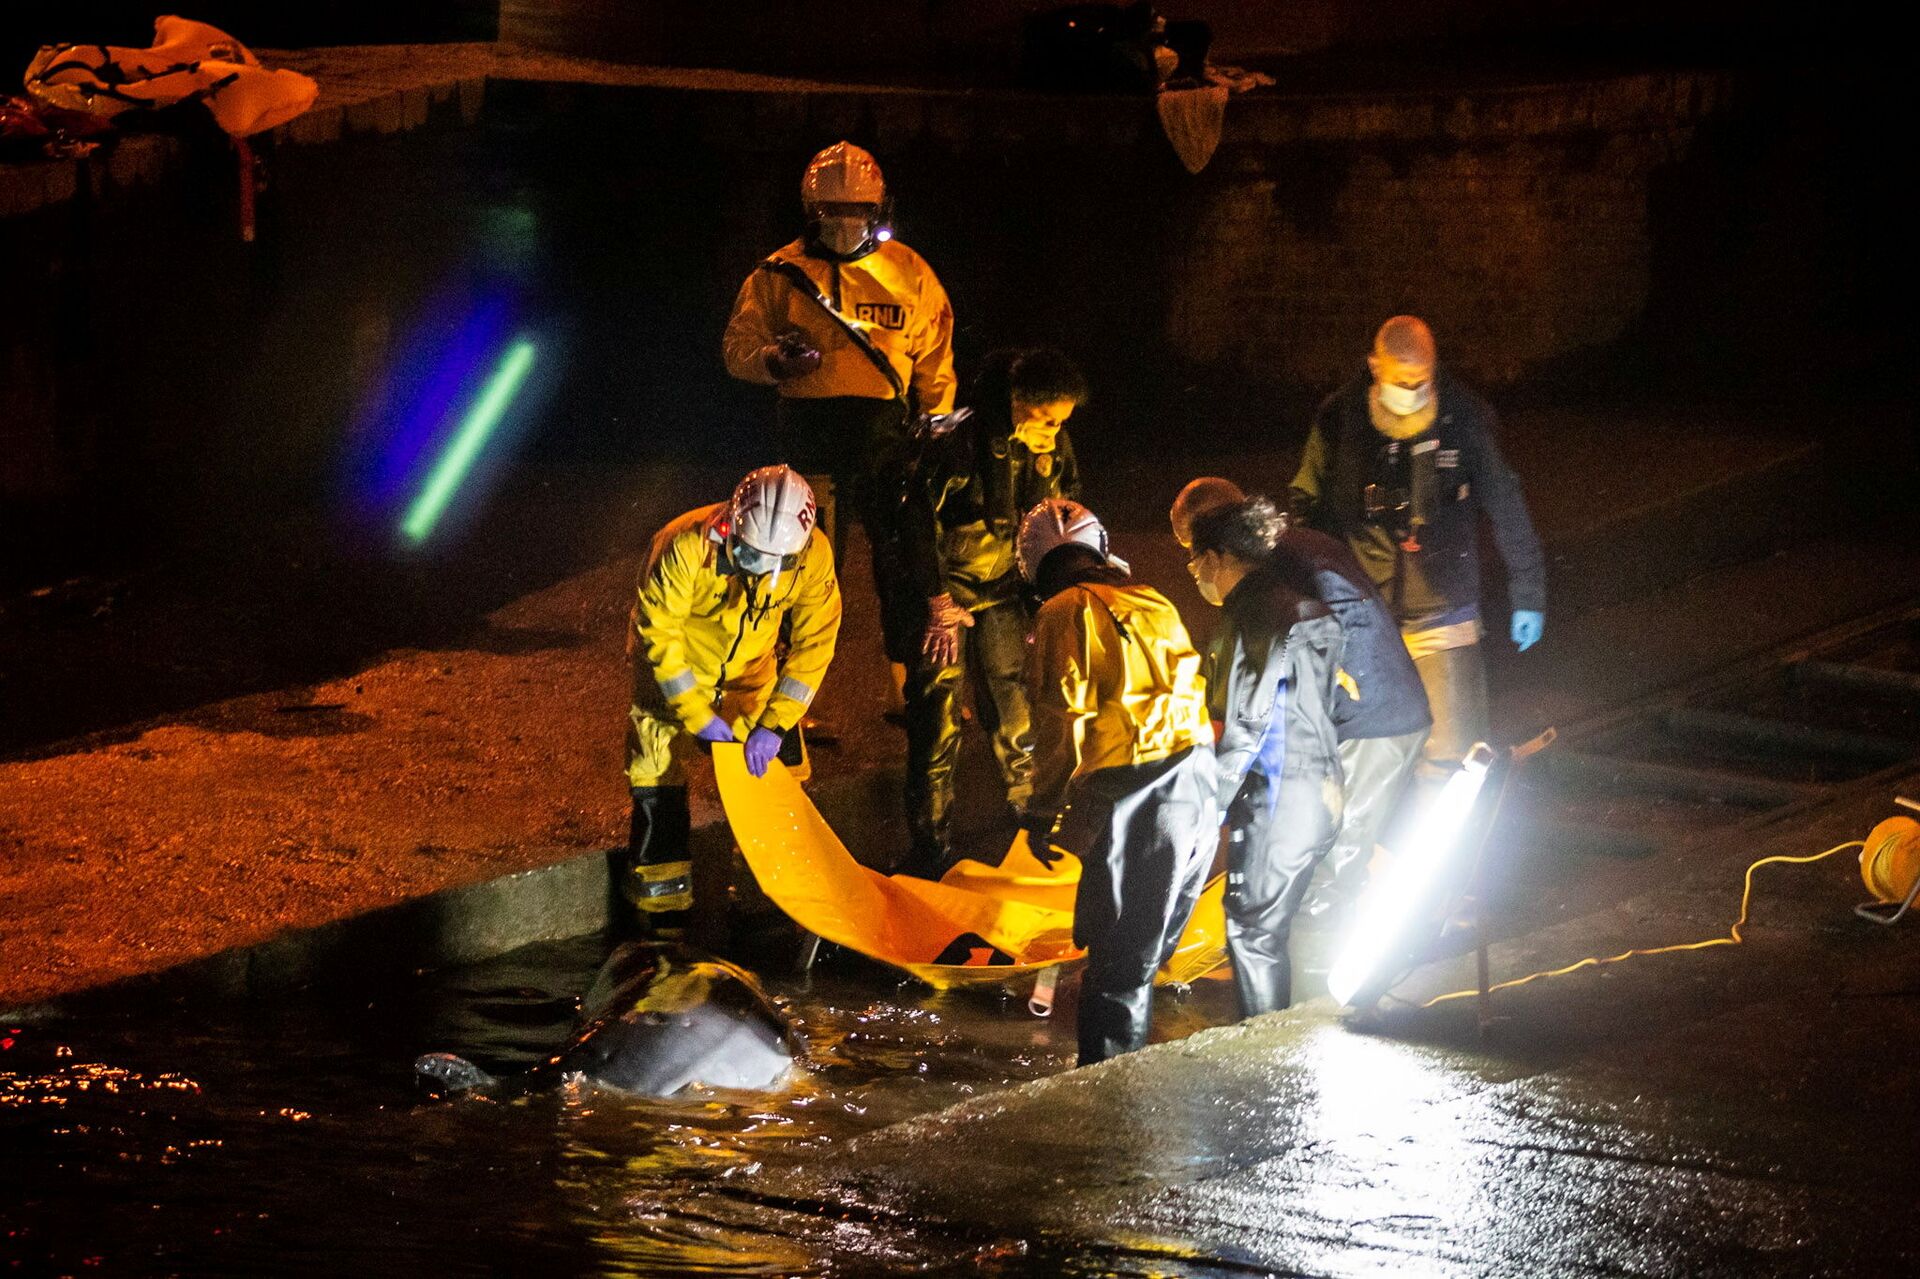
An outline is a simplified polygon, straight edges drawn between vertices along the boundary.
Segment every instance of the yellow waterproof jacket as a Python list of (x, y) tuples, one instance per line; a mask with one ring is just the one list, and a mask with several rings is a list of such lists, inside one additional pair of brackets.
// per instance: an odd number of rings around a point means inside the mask
[[(769, 687), (763, 707), (748, 723), (730, 725), (741, 738), (755, 726), (784, 731), (800, 721), (834, 655), (842, 609), (830, 544), (815, 527), (796, 567), (781, 572), (775, 584), (734, 570), (718, 530), (728, 508), (722, 503), (687, 512), (655, 535), (633, 612), (636, 661), (644, 663), (665, 702), (689, 732), (706, 725), (723, 691)], [(783, 617), (792, 619), (784, 662), (775, 662)]]
[(1037, 816), (1057, 814), (1066, 803), (1070, 781), (1101, 768), (1162, 760), (1190, 747), (1212, 742), (1201, 663), (1175, 607), (1155, 590), (1142, 585), (1086, 582), (1061, 590), (1040, 608), (1035, 623), (1029, 670), (1033, 729), (1033, 792), (1028, 811)]
[[(856, 261), (844, 262), (808, 255), (800, 239), (773, 253), (773, 260), (799, 265), (825, 298), (886, 357), (904, 387), (911, 389), (918, 412), (945, 413), (952, 410), (956, 389), (951, 347), (953, 322), (948, 296), (930, 266), (915, 251), (892, 239)], [(895, 397), (895, 387), (850, 337), (788, 278), (773, 270), (755, 269), (740, 288), (722, 344), (727, 370), (734, 378), (766, 385), (775, 382), (761, 358), (764, 348), (784, 332), (801, 331), (823, 354), (818, 370), (779, 384), (780, 395), (801, 398), (849, 396), (886, 399)]]

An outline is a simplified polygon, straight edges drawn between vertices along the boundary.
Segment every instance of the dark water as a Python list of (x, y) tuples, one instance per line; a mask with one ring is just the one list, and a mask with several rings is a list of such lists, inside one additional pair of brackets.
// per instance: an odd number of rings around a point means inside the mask
[[(632, 1098), (579, 1084), (512, 1101), (430, 1099), (415, 1090), (409, 1063), (422, 1050), (454, 1050), (503, 1073), (533, 1061), (571, 1029), (574, 997), (591, 977), (605, 944), (597, 938), (529, 947), (497, 961), (370, 995), (313, 993), (284, 1003), (217, 1012), (170, 1007), (121, 1008), (81, 1019), (0, 1029), (0, 1262), (18, 1273), (519, 1273), (694, 1274), (1061, 1273), (1021, 1241), (940, 1238), (897, 1221), (844, 1219), (818, 1204), (790, 1204), (756, 1194), (765, 1175), (819, 1158), (860, 1134), (1072, 1065), (1071, 1003), (1045, 1021), (998, 992), (936, 993), (848, 961), (771, 985), (807, 1044), (807, 1061), (786, 1091), (770, 1094), (704, 1092), (667, 1101)], [(1186, 1002), (1165, 1001), (1159, 1032), (1178, 1037), (1222, 1017), (1223, 983), (1207, 983)]]

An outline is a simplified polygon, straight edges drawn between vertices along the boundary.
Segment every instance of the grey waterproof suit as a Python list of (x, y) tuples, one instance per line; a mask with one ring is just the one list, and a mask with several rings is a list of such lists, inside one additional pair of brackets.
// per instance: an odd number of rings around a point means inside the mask
[(1243, 577), (1224, 602), (1227, 626), (1221, 647), (1216, 704), (1224, 724), (1217, 748), (1219, 791), (1229, 830), (1227, 910), (1228, 940), (1243, 1017), (1286, 1007), (1291, 999), (1290, 928), (1319, 860), (1334, 842), (1342, 806), (1340, 761), (1333, 712), (1342, 644), (1341, 631), (1329, 608), (1311, 594), (1311, 584), (1288, 573), (1283, 565), (1267, 564)]

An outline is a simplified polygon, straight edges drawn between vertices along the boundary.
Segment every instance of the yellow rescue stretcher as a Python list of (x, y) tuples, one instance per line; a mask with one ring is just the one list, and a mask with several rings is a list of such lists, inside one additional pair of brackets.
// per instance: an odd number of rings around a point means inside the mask
[[(795, 922), (824, 939), (899, 968), (939, 989), (968, 984), (994, 984), (1077, 960), (1084, 954), (1072, 942), (1073, 910), (1081, 864), (1065, 853), (1049, 868), (1032, 855), (1023, 832), (998, 866), (963, 859), (937, 883), (906, 876), (889, 877), (857, 863), (792, 776), (776, 759), (759, 780), (748, 774), (740, 746), (720, 743), (712, 751), (720, 793), (734, 837), (763, 892)], [(1216, 879), (1205, 891), (1176, 953), (1159, 977), (1162, 982), (1190, 982), (1224, 961), (1223, 880)]]

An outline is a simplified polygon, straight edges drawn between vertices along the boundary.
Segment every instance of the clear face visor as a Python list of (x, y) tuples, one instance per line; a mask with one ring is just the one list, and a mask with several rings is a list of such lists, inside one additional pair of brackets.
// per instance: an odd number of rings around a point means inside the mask
[(734, 564), (743, 573), (753, 576), (763, 576), (782, 571), (790, 571), (797, 566), (800, 557), (798, 553), (787, 555), (781, 555), (760, 550), (736, 537), (730, 540), (730, 553)]
[(876, 245), (892, 238), (884, 206), (850, 202), (827, 202), (810, 206), (807, 210), (810, 234), (818, 244), (836, 254), (845, 255), (854, 253), (870, 241)]

